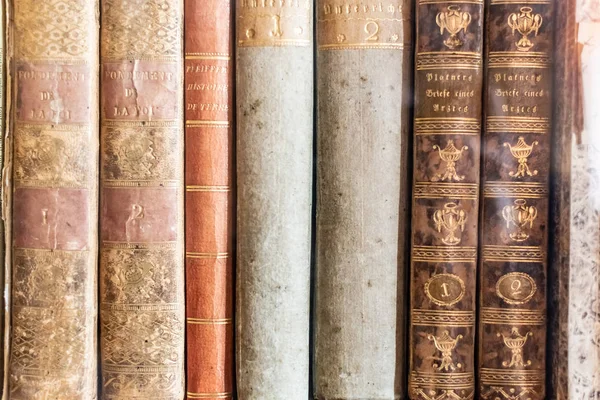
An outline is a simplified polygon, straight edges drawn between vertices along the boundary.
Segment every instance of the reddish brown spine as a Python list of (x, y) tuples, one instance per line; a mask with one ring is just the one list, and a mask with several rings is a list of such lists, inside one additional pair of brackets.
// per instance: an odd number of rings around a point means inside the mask
[(232, 399), (233, 330), (232, 317), (232, 277), (233, 189), (233, 140), (232, 41), (230, 0), (185, 0), (185, 41), (186, 161), (186, 262), (187, 308), (187, 399)]

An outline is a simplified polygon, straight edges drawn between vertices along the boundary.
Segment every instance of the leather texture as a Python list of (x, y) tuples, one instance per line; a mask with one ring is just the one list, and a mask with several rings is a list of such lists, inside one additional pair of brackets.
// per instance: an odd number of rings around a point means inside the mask
[(148, 399), (181, 400), (184, 395), (184, 336), (185, 332), (184, 243), (184, 216), (183, 47), (182, 41), (183, 5), (182, 0), (101, 0), (101, 168), (100, 259), (101, 383), (103, 399)]
[(314, 398), (324, 400), (373, 399), (398, 399), (406, 391), (405, 368), (406, 325), (405, 286), (408, 251), (410, 190), (408, 186), (412, 91), (412, 1), (402, 1), (390, 8), (379, 9), (374, 2), (356, 12), (340, 8), (328, 0), (318, 0), (317, 6), (317, 185), (314, 332)]
[(476, 266), (478, 238), (480, 147), (482, 99), (483, 1), (440, 1), (418, 0), (416, 12), (415, 105), (413, 146), (414, 150), (412, 222), (411, 269), (410, 281), (409, 397), (414, 400), (428, 400), (447, 398), (466, 400), (474, 398), (475, 384), (475, 330)]
[(552, 102), (552, 69), (554, 22), (554, 0), (516, 2), (503, 0), (488, 0), (486, 33), (488, 38), (486, 49), (487, 77), (485, 100), (485, 131), (483, 143), (483, 191), (480, 272), (479, 361), (480, 399), (497, 399), (508, 392), (515, 397), (539, 400), (545, 398), (546, 344), (546, 280), (548, 241), (548, 211)]
[(186, 154), (186, 283), (187, 399), (230, 399), (233, 395), (233, 237), (235, 229), (234, 206), (235, 184), (234, 180), (233, 103), (233, 41), (232, 10), (230, 1), (214, 0), (185, 0), (185, 65), (184, 84), (185, 88)]
[(10, 81), (12, 98), (10, 102), (10, 139), (12, 143), (12, 253), (10, 349), (8, 364), (8, 386), (5, 399), (97, 399), (97, 283), (98, 103), (98, 5), (96, 1), (72, 0), (51, 0), (43, 2), (32, 0), (11, 1), (12, 20), (8, 31), (12, 41)]

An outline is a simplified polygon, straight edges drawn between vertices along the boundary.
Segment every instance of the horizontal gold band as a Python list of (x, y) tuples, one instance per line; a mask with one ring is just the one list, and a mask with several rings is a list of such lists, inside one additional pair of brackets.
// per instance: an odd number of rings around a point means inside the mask
[(245, 40), (238, 40), (238, 47), (284, 47), (288, 46), (295, 47), (307, 47), (311, 45), (311, 40), (281, 39), (275, 40), (259, 40), (255, 41)]
[(188, 324), (206, 325), (228, 325), (233, 323), (233, 319), (231, 318), (217, 319), (210, 319), (190, 318), (186, 318), (186, 320)]
[(201, 55), (186, 55), (185, 58), (187, 60), (213, 60), (230, 61), (232, 57), (226, 56), (221, 56)]
[[(342, 44), (326, 44), (318, 46), (318, 50), (336, 50), (359, 49), (381, 49), (400, 50), (404, 50), (406, 46), (402, 43), (367, 43), (346, 43)], [(407, 49), (411, 49), (408, 46)]]
[(187, 185), (186, 187), (186, 191), (191, 192), (230, 192), (231, 190), (230, 186), (212, 186), (192, 185)]
[(187, 392), (187, 398), (190, 399), (210, 399), (214, 398), (219, 399), (226, 399), (234, 397), (232, 392), (223, 392), (207, 393), (203, 393)]
[[(491, 5), (513, 4), (519, 4), (519, 5), (523, 4), (523, 0), (491, 0)], [(551, 0), (527, 0), (526, 4), (551, 4)]]
[(229, 127), (230, 125), (230, 121), (218, 120), (186, 120), (185, 124), (187, 125), (185, 126), (218, 126)]
[(186, 252), (186, 257), (188, 258), (201, 259), (225, 259), (229, 258), (229, 253), (225, 252), (217, 253), (210, 253), (190, 252)]

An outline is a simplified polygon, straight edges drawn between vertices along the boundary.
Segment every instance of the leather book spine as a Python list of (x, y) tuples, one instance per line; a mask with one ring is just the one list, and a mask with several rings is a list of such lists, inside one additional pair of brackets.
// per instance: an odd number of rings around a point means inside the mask
[(233, 394), (233, 235), (235, 227), (234, 210), (233, 111), (233, 55), (232, 8), (229, 0), (185, 0), (185, 72), (184, 76), (186, 135), (185, 155), (186, 171), (186, 281), (187, 399), (231, 399)]
[(8, 387), (3, 396), (12, 399), (97, 399), (97, 232), (98, 152), (98, 5), (96, 1), (72, 0), (20, 0), (11, 2), (11, 15), (9, 31), (12, 41), (11, 56), (11, 93), (10, 138), (12, 142), (12, 249), (10, 343), (8, 367)]
[(185, 328), (184, 213), (183, 34), (183, 0), (101, 0), (101, 137), (100, 188), (100, 289), (101, 383), (103, 399), (144, 399), (179, 400), (184, 397), (184, 340)]
[[(597, 300), (600, 286), (590, 285), (590, 278), (597, 276), (600, 259), (600, 231), (590, 225), (579, 231), (581, 235), (573, 242), (584, 246), (571, 250), (571, 223), (579, 220), (579, 214), (591, 212), (589, 192), (576, 185), (571, 186), (571, 180), (575, 181), (581, 177), (583, 182), (588, 182), (593, 175), (586, 171), (587, 165), (579, 164), (576, 171), (571, 168), (578, 162), (572, 162), (580, 124), (581, 109), (579, 99), (580, 91), (580, 55), (578, 46), (576, 13), (578, 0), (564, 0), (556, 3), (555, 8), (553, 92), (553, 138), (551, 144), (551, 166), (550, 170), (551, 184), (555, 186), (550, 192), (550, 201), (548, 281), (548, 309), (554, 311), (548, 313), (547, 400), (563, 400), (577, 397), (577, 393), (587, 393), (587, 398), (593, 398), (592, 393), (600, 392), (600, 380), (594, 377), (600, 370), (600, 353), (597, 346), (582, 338), (577, 338), (575, 343), (583, 345), (577, 350), (570, 350), (569, 332), (572, 328), (576, 336), (594, 331), (594, 321), (600, 322), (598, 317), (589, 318), (585, 308), (591, 311), (594, 297), (587, 294), (595, 292)], [(579, 199), (586, 199), (573, 208), (575, 219), (571, 217), (571, 204)], [(583, 257), (578, 258), (588, 242), (591, 251)], [(577, 374), (570, 375), (574, 365), (581, 365), (582, 369), (575, 368)], [(577, 324), (570, 325), (572, 320), (586, 321), (583, 325)], [(571, 281), (582, 279), (571, 289)], [(573, 305), (578, 309), (572, 315), (570, 310)], [(600, 38), (600, 29), (596, 30), (595, 37)], [(577, 262), (571, 267), (570, 263), (572, 257)], [(586, 364), (593, 353), (591, 364)], [(572, 267), (576, 275), (570, 276)], [(597, 382), (595, 389), (590, 383)], [(596, 217), (596, 228), (600, 222)], [(591, 157), (590, 163), (598, 158)], [(588, 231), (596, 234), (588, 236)], [(595, 3), (600, 7), (600, 0)]]
[(328, 0), (317, 0), (317, 167), (315, 329), (314, 382), (315, 398), (324, 400), (377, 399), (399, 399), (406, 390), (404, 375), (405, 340), (404, 271), (405, 255), (408, 251), (409, 192), (408, 179), (410, 108), (412, 101), (412, 1), (388, 2), (368, 1), (356, 11), (345, 4)]
[(506, 0), (488, 0), (486, 26), (487, 43), (485, 53), (487, 73), (486, 79), (484, 136), (482, 144), (483, 185), (480, 274), (479, 345), (479, 379), (481, 399), (495, 399), (508, 393), (517, 398), (526, 397), (533, 400), (545, 399), (546, 343), (546, 275), (548, 244), (548, 210), (552, 106), (552, 69), (554, 22), (554, 0), (516, 1)]
[(309, 335), (313, 122), (313, 0), (276, 1), (236, 0), (236, 50), (237, 192), (236, 367), (238, 398), (246, 400), (306, 400), (308, 396), (309, 368)]
[(409, 337), (409, 397), (414, 400), (450, 399), (473, 400), (475, 388), (475, 330), (480, 162), (480, 151), (483, 74), (482, 56), (483, 46), (483, 0), (447, 1), (418, 0), (416, 14), (415, 99), (413, 147), (414, 151), (412, 221), (410, 320)]

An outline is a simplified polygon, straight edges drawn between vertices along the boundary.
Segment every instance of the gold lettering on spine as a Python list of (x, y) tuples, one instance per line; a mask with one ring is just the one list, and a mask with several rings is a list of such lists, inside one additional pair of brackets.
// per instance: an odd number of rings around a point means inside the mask
[(312, 0), (290, 0), (286, 1), (258, 0), (237, 0), (237, 41), (239, 47), (297, 46), (310, 46), (312, 31), (310, 21), (313, 9)]
[(410, 48), (411, 44), (403, 42), (405, 25), (409, 24), (404, 20), (406, 12), (398, 0), (378, 1), (370, 0), (359, 5), (346, 1), (326, 0), (317, 10), (317, 41), (319, 50), (332, 50), (373, 48), (396, 49), (401, 50)]

